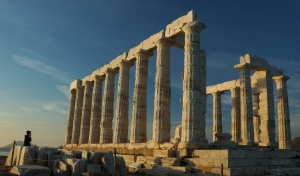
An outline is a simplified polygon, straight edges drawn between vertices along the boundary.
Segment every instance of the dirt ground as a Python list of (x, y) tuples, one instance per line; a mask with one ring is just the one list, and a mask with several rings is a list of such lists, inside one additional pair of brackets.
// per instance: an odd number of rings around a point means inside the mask
[(16, 176), (18, 175), (9, 173), (8, 168), (9, 167), (5, 167), (5, 164), (7, 156), (0, 156), (0, 176)]

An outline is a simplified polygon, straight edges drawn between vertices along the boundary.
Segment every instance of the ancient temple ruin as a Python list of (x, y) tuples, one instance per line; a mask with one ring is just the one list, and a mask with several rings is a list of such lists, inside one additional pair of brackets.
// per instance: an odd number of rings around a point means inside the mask
[[(259, 146), (275, 146), (275, 120), (273, 84), (274, 79), (276, 83), (278, 104), (278, 120), (279, 148), (285, 149), (290, 147), (291, 136), (289, 114), (288, 99), (286, 82), (288, 77), (284, 75), (283, 71), (271, 66), (264, 59), (246, 54), (240, 58), (240, 63), (233, 67), (240, 71), (240, 79), (206, 87), (206, 53), (200, 46), (200, 32), (207, 27), (197, 20), (196, 14), (192, 11), (167, 25), (165, 30), (158, 32), (131, 49), (82, 79), (73, 81), (70, 86), (70, 105), (65, 144), (102, 144), (147, 143), (146, 123), (147, 115), (147, 90), (148, 66), (148, 58), (153, 55), (153, 51), (157, 49), (155, 81), (153, 131), (151, 143), (160, 144), (171, 142), (170, 129), (171, 131), (170, 112), (170, 47), (174, 46), (184, 50), (184, 65), (182, 91), (182, 123), (180, 141), (178, 148), (198, 149), (208, 146), (205, 130), (206, 96), (211, 94), (213, 98), (213, 142), (218, 141), (217, 133), (222, 133), (221, 95), (224, 91), (231, 91), (232, 107), (231, 115), (232, 119), (231, 141), (243, 146), (251, 146), (255, 143)], [(128, 125), (129, 111), (129, 87), (130, 67), (134, 64), (136, 64), (132, 116), (132, 123)], [(115, 76), (119, 72), (118, 85), (118, 92), (114, 92)], [(113, 118), (115, 118), (115, 128), (112, 127)], [(254, 70), (254, 74), (250, 76), (250, 70)], [(114, 110), (114, 98), (117, 102)], [(104, 95), (102, 95), (102, 87), (104, 87)]]

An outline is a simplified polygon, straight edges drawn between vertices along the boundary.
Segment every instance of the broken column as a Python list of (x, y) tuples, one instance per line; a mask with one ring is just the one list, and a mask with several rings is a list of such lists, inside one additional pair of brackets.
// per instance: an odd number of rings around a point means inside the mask
[(216, 92), (212, 93), (213, 97), (213, 142), (218, 140), (216, 136), (214, 135), (217, 133), (222, 133), (222, 117), (221, 100), (221, 94), (223, 94), (223, 92)]
[(143, 50), (141, 50), (135, 55), (136, 59), (136, 66), (135, 83), (133, 99), (132, 121), (131, 128), (130, 142), (133, 143), (142, 143), (146, 142), (147, 138), (146, 134), (147, 130), (147, 90), (148, 68), (148, 58), (153, 54)]
[(252, 145), (254, 142), (253, 121), (253, 117), (252, 96), (251, 80), (250, 75), (250, 64), (239, 64), (234, 67), (239, 70), (240, 70), (240, 92), (241, 112), (241, 140), (240, 144), (243, 145)]
[(112, 143), (112, 124), (114, 108), (114, 89), (115, 75), (117, 72), (113, 69), (108, 68), (104, 73), (105, 75), (105, 81), (104, 96), (102, 110), (100, 125), (100, 139), (99, 143), (101, 144)]
[(230, 89), (231, 95), (232, 104), (231, 111), (231, 118), (232, 116), (231, 123), (231, 127), (232, 141), (234, 141), (238, 143), (240, 142), (241, 124), (241, 119), (240, 102), (240, 89), (239, 87), (235, 87), (235, 88)]
[(289, 107), (287, 89), (287, 83), (286, 83), (289, 78), (290, 77), (284, 76), (276, 76), (274, 78), (276, 82), (277, 89), (278, 109), (278, 126), (279, 140), (278, 138), (279, 144), (279, 149), (286, 149), (291, 148), (291, 135), (290, 122)]
[(75, 109), (73, 125), (72, 138), (72, 144), (77, 144), (79, 143), (80, 131), (81, 121), (82, 111), (83, 99), (84, 87), (80, 86), (82, 85), (77, 85), (76, 90), (76, 96)]
[(181, 142), (178, 147), (181, 148), (188, 148), (193, 149), (201, 147), (201, 143), (205, 143), (205, 107), (206, 103), (205, 101), (206, 97), (205, 68), (205, 51), (200, 49), (200, 31), (205, 29), (205, 25), (199, 22), (190, 22), (185, 25), (182, 29), (185, 33), (184, 60), (183, 88), (182, 109), (182, 135)]
[(153, 129), (152, 142), (157, 143), (170, 142), (170, 132), (171, 128), (170, 117), (170, 103), (171, 99), (170, 78), (170, 51), (171, 41), (168, 39), (160, 39), (155, 43), (157, 47), (156, 71), (154, 97), (154, 108)]
[(101, 119), (102, 101), (102, 88), (103, 82), (105, 78), (104, 76), (99, 76), (97, 75), (93, 78), (94, 82), (94, 86), (92, 102), (91, 115), (90, 125), (90, 129), (89, 142), (87, 143), (94, 144), (99, 143), (100, 139), (100, 123)]
[(93, 82), (89, 81), (86, 81), (82, 84), (84, 84), (84, 93), (83, 106), (81, 122), (80, 135), (79, 144), (84, 144), (88, 143), (89, 134), (90, 126), (91, 109), (92, 99), (93, 86)]
[(123, 60), (118, 64), (119, 66), (119, 70), (118, 91), (117, 97), (116, 114), (116, 119), (115, 123), (114, 134), (113, 143), (127, 143), (128, 141), (128, 109), (129, 99), (128, 101), (129, 93), (129, 84), (130, 72), (130, 68), (132, 65), (132, 63), (128, 61)]
[(74, 89), (73, 88), (70, 92), (70, 97), (69, 108), (69, 112), (67, 124), (67, 130), (66, 135), (65, 144), (71, 144), (72, 138), (73, 123), (74, 117), (75, 106), (76, 98), (76, 90)]

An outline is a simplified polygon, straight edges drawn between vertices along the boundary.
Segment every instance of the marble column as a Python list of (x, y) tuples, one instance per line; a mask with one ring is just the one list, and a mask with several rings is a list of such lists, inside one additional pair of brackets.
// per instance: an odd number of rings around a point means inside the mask
[(132, 121), (131, 126), (130, 142), (133, 143), (142, 143), (146, 142), (147, 138), (147, 90), (148, 68), (148, 58), (154, 53), (150, 53), (142, 50), (135, 55), (136, 59), (136, 64), (135, 83), (133, 99)]
[(260, 140), (260, 128), (259, 130), (260, 124), (260, 117), (258, 116), (253, 116), (254, 131), (254, 142), (258, 144), (259, 144)]
[(84, 87), (80, 86), (79, 85), (76, 89), (76, 96), (75, 109), (73, 125), (72, 138), (72, 144), (77, 144), (79, 143), (80, 131), (81, 122), (82, 112), (83, 99), (84, 91)]
[(230, 89), (231, 93), (232, 106), (231, 109), (231, 117), (232, 117), (231, 121), (232, 141), (239, 143), (240, 142), (241, 126), (241, 119), (240, 102), (240, 88), (238, 87), (237, 87)]
[(276, 82), (277, 89), (278, 109), (278, 121), (279, 145), (279, 149), (286, 149), (291, 148), (291, 135), (290, 120), (289, 107), (288, 98), (287, 87), (287, 83), (286, 83), (289, 78), (290, 77), (284, 76), (276, 76), (274, 78)]
[(260, 129), (259, 131), (260, 126), (260, 122), (259, 109), (260, 109), (259, 106), (259, 95), (261, 94), (257, 93), (254, 93), (252, 97), (253, 97), (253, 122), (254, 128), (253, 126), (254, 130), (254, 142), (258, 144), (259, 144), (260, 140)]
[(83, 107), (82, 114), (81, 122), (80, 133), (79, 144), (87, 144), (88, 142), (90, 127), (91, 108), (92, 102), (93, 83), (94, 82), (89, 81), (85, 81), (83, 84), (85, 90), (84, 91)]
[(157, 47), (156, 70), (155, 86), (154, 97), (154, 108), (153, 127), (152, 142), (157, 143), (162, 143), (170, 141), (170, 132), (171, 128), (170, 115), (171, 89), (170, 88), (170, 51), (171, 41), (167, 39), (160, 39), (155, 43)]
[(74, 119), (75, 104), (76, 100), (76, 90), (74, 89), (73, 88), (70, 92), (70, 97), (69, 108), (69, 112), (67, 124), (67, 132), (65, 142), (65, 144), (71, 144), (72, 140), (73, 121)]
[(186, 24), (182, 29), (185, 34), (184, 59), (183, 85), (182, 112), (182, 134), (181, 141), (178, 147), (181, 148), (188, 148), (193, 149), (201, 147), (202, 144), (207, 144), (207, 140), (205, 138), (205, 120), (206, 98), (206, 70), (205, 51), (200, 49), (200, 31), (206, 28), (204, 24), (197, 22), (192, 22)]
[(239, 70), (240, 70), (240, 92), (241, 112), (241, 140), (240, 145), (252, 145), (254, 142), (253, 115), (252, 94), (251, 82), (250, 73), (250, 65), (248, 64), (239, 64), (234, 67)]
[(92, 101), (91, 116), (90, 123), (90, 127), (89, 144), (95, 144), (99, 143), (100, 139), (100, 123), (101, 119), (102, 101), (102, 87), (105, 76), (101, 76), (97, 75), (93, 78), (94, 82), (94, 85)]
[(130, 72), (130, 68), (132, 65), (132, 63), (128, 61), (123, 60), (117, 65), (119, 65), (119, 69), (118, 90), (117, 98), (116, 111), (116, 120), (115, 124), (114, 133), (113, 143), (127, 143), (128, 141), (128, 117), (129, 99), (128, 101), (129, 93), (129, 84)]
[(221, 100), (221, 94), (223, 94), (223, 92), (214, 92), (213, 94), (212, 92), (213, 100), (213, 142), (216, 141), (218, 141), (217, 137), (214, 135), (217, 133), (221, 133), (222, 131), (222, 117)]
[(255, 71), (254, 75), (257, 80), (257, 88), (260, 94), (259, 97), (259, 107), (258, 114), (260, 117), (260, 128), (259, 126), (260, 132), (260, 139), (259, 146), (275, 146), (275, 120), (274, 115), (275, 117), (274, 102), (273, 86), (272, 73), (269, 71), (261, 70), (259, 71)]
[(109, 68), (105, 71), (105, 79), (104, 96), (102, 108), (101, 120), (100, 125), (100, 139), (99, 143), (102, 144), (108, 143), (112, 143), (113, 134), (112, 133), (112, 124), (114, 108), (114, 90), (115, 74), (118, 73), (114, 70)]

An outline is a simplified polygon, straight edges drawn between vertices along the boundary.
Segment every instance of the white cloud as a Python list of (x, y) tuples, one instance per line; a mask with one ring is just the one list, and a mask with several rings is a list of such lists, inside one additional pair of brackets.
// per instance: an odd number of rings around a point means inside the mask
[(59, 85), (57, 85), (56, 88), (59, 92), (63, 93), (67, 98), (69, 100), (70, 97), (69, 92), (69, 86)]
[(28, 112), (29, 113), (33, 113), (39, 111), (37, 107), (31, 107), (19, 106), (16, 108), (22, 111)]
[(71, 80), (69, 76), (66, 72), (62, 71), (51, 66), (43, 63), (39, 61), (31, 59), (22, 56), (16, 55), (12, 55), (13, 59), (19, 64), (27, 67), (37, 71), (41, 73), (45, 74), (60, 82), (68, 84), (72, 81)]
[[(68, 106), (68, 102), (60, 101), (52, 101), (54, 102), (46, 103), (42, 104), (42, 108), (45, 110), (54, 112), (62, 114), (68, 114), (67, 108)], [(64, 107), (66, 108), (63, 108)]]

